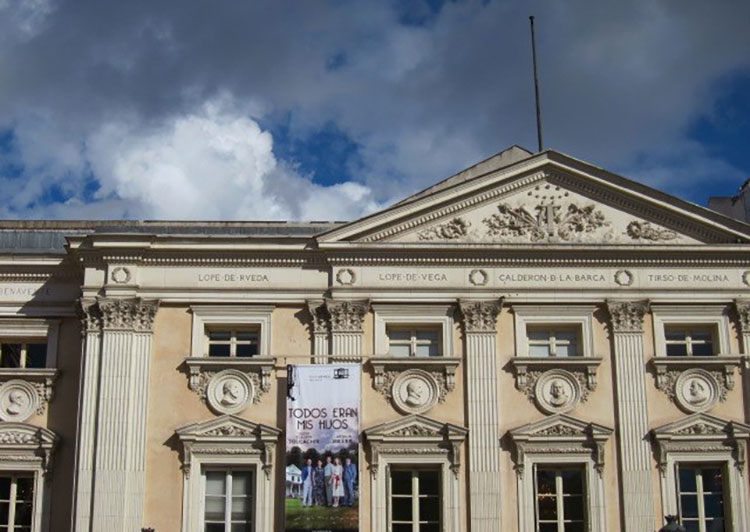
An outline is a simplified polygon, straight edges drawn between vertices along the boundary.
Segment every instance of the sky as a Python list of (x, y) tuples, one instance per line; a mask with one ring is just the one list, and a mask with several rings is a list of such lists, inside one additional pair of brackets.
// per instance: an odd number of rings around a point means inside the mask
[(746, 0), (508, 1), (377, 0), (223, 1), (187, 0), (110, 1), (0, 0), (0, 218), (92, 219), (351, 220), (381, 208), (517, 143), (535, 152), (536, 140), (528, 15), (535, 14), (545, 145), (703, 206), (711, 195), (732, 196), (750, 175), (747, 153), (750, 127), (750, 3)]

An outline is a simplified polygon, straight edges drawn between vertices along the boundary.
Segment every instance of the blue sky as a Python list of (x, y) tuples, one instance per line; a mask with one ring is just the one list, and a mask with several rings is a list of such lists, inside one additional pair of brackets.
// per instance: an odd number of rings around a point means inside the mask
[(745, 154), (750, 136), (750, 2), (727, 0), (715, 5), (696, 0), (676, 2), (643, 0), (613, 4), (589, 0), (573, 0), (563, 3), (465, 0), (224, 2), (157, 0), (145, 3), (39, 0), (0, 2), (0, 218), (295, 219), (353, 219), (393, 202), (513, 144), (535, 148), (528, 14), (536, 14), (546, 145), (702, 205), (713, 195), (732, 195), (750, 174)]

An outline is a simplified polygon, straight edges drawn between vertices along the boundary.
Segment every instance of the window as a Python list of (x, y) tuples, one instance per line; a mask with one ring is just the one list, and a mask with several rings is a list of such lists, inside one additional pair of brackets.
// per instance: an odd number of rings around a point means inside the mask
[(208, 337), (208, 357), (248, 357), (257, 356), (259, 352), (259, 333), (255, 330), (227, 329), (225, 330), (211, 330), (207, 331)]
[(578, 331), (571, 328), (555, 328), (527, 327), (529, 356), (536, 357), (558, 357), (579, 356), (582, 354), (579, 349)]
[(666, 353), (667, 356), (712, 356), (715, 354), (714, 349), (713, 330), (709, 327), (667, 325), (664, 329)]
[(681, 522), (689, 532), (721, 532), (725, 531), (724, 494), (724, 481), (722, 467), (718, 465), (691, 465), (679, 464), (677, 482), (679, 513)]
[(391, 356), (404, 357), (411, 357), (415, 356), (419, 357), (440, 356), (440, 331), (435, 328), (410, 328), (392, 327), (387, 329), (389, 345), (389, 353)]
[(7, 368), (45, 368), (47, 356), (47, 343), (36, 339), (23, 340), (15, 339), (7, 341), (0, 340), (0, 367)]
[(34, 488), (34, 477), (30, 475), (14, 475), (2, 474), (0, 478), (0, 530), (21, 532), (32, 531)]
[(437, 532), (441, 530), (441, 508), (440, 471), (429, 469), (412, 470), (392, 469), (390, 479), (391, 483), (390, 510), (391, 532)]
[(537, 467), (535, 481), (536, 503), (536, 532), (582, 532), (586, 530), (585, 523), (585, 504), (584, 471), (581, 469)]
[(213, 471), (209, 470), (205, 474), (205, 499), (204, 532), (251, 532), (253, 528), (253, 475), (252, 471), (232, 470)]

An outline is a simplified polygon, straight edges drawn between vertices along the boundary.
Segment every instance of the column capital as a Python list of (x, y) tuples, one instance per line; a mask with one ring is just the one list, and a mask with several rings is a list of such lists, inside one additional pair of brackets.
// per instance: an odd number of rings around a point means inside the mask
[(308, 311), (312, 317), (312, 332), (315, 334), (328, 334), (330, 331), (330, 319), (331, 317), (325, 305), (324, 300), (307, 300)]
[(364, 317), (370, 306), (369, 301), (365, 300), (341, 300), (325, 299), (325, 307), (330, 315), (330, 324), (332, 333), (362, 333)]
[(614, 333), (642, 333), (644, 317), (649, 309), (649, 300), (630, 301), (616, 300), (607, 300), (606, 302), (610, 317), (611, 326)]
[(503, 298), (488, 300), (459, 300), (459, 304), (463, 318), (464, 328), (466, 333), (495, 333), (497, 329), (497, 317), (502, 307)]
[(750, 333), (750, 300), (743, 300), (736, 299), (734, 302), (735, 308), (739, 318), (741, 331), (743, 333)]
[(87, 327), (100, 325), (103, 330), (133, 330), (137, 332), (152, 332), (154, 319), (159, 305), (159, 300), (143, 300), (139, 298), (120, 299), (112, 298), (98, 298), (95, 305), (90, 305), (86, 308), (84, 320)]

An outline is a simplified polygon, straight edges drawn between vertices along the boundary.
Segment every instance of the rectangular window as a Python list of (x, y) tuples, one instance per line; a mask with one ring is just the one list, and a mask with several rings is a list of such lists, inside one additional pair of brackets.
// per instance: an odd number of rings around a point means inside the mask
[(667, 356), (711, 356), (715, 355), (713, 347), (714, 344), (712, 328), (706, 327), (665, 326), (665, 334), (666, 352)]
[(724, 491), (724, 483), (722, 467), (718, 465), (690, 465), (678, 464), (677, 482), (679, 511), (681, 522), (689, 532), (725, 532)]
[(34, 339), (24, 340), (14, 339), (9, 341), (0, 340), (0, 367), (5, 368), (46, 368), (47, 343), (40, 339)]
[(2, 474), (0, 478), (0, 531), (30, 532), (32, 528), (33, 510), (34, 478), (30, 475)]
[(252, 532), (254, 525), (253, 509), (254, 505), (253, 475), (252, 471), (232, 470), (210, 470), (205, 472), (205, 499), (204, 532)]
[(440, 532), (441, 528), (441, 500), (440, 471), (431, 469), (408, 470), (400, 469), (392, 469), (390, 476), (390, 519), (392, 532)]
[(207, 331), (208, 339), (208, 357), (252, 357), (258, 355), (259, 343), (259, 334), (256, 330), (238, 329), (214, 329)]
[(389, 355), (397, 357), (423, 357), (440, 356), (440, 330), (436, 328), (398, 328), (395, 327), (387, 329), (387, 333), (389, 342)]
[(565, 357), (580, 356), (578, 331), (574, 329), (564, 328), (555, 328), (527, 327), (527, 335), (529, 350), (529, 356), (536, 357)]
[(536, 506), (536, 532), (584, 532), (586, 528), (584, 470), (576, 468), (557, 468), (537, 467), (535, 478)]

